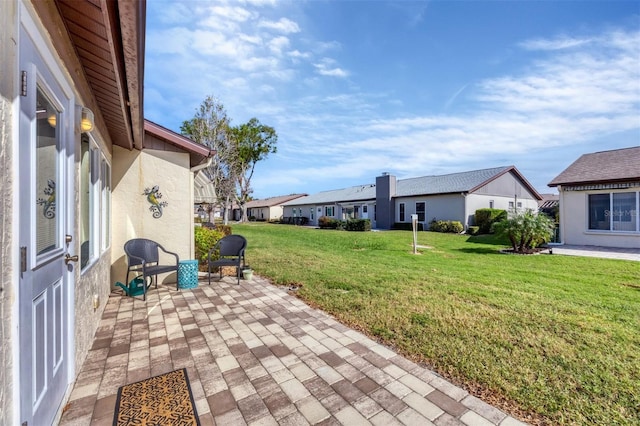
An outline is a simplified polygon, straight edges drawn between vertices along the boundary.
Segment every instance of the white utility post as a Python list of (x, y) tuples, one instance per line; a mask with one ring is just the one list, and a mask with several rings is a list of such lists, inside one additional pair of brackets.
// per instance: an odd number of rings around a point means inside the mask
[(412, 222), (413, 240), (413, 254), (417, 254), (417, 229), (418, 215), (416, 214), (412, 214), (411, 217)]

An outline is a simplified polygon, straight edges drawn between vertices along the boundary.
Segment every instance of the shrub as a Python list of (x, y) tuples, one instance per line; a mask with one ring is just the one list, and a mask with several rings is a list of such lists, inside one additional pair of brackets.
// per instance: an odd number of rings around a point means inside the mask
[(429, 224), (429, 230), (434, 232), (449, 233), (461, 233), (464, 229), (463, 225), (458, 221), (449, 221), (437, 220), (434, 218)]
[[(406, 230), (411, 231), (412, 229), (412, 225), (409, 221), (409, 223), (405, 222), (397, 222), (393, 224), (392, 229), (397, 230)], [(417, 224), (417, 230), (419, 231), (423, 231), (424, 229), (423, 223), (419, 222)]]
[(358, 231), (362, 232), (371, 230), (371, 221), (368, 219), (352, 219), (347, 221), (344, 227), (345, 231)]
[(194, 231), (195, 247), (195, 253), (196, 259), (198, 259), (201, 270), (206, 270), (208, 251), (224, 236), (229, 234), (224, 234), (223, 230), (219, 229), (212, 229), (205, 227), (197, 226)]
[(484, 234), (491, 233), (491, 224), (507, 219), (507, 211), (500, 209), (483, 208), (476, 210), (475, 215), (475, 225), (479, 227), (479, 233)]
[(467, 233), (471, 235), (477, 235), (479, 232), (479, 226), (469, 226), (467, 230)]
[(502, 220), (494, 225), (495, 234), (506, 236), (511, 243), (513, 250), (518, 253), (526, 253), (538, 246), (549, 241), (552, 237), (555, 226), (552, 220), (547, 216), (543, 214), (537, 214), (530, 210), (523, 212), (516, 212), (510, 218)]
[(216, 224), (215, 227), (215, 229), (223, 234), (223, 236), (227, 236), (232, 234), (232, 231), (230, 226), (228, 225)]
[(341, 224), (339, 220), (326, 216), (320, 216), (318, 219), (318, 226), (323, 229), (337, 229), (341, 227)]

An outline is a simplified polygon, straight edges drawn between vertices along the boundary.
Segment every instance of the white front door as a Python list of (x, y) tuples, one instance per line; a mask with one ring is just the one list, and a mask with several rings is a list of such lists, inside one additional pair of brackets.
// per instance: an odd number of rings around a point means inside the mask
[(20, 374), (20, 392), (21, 398), (20, 423), (30, 425), (51, 425), (67, 391), (72, 363), (69, 349), (71, 296), (74, 262), (66, 264), (65, 258), (74, 247), (72, 240), (73, 209), (69, 208), (69, 197), (73, 192), (73, 142), (74, 102), (60, 83), (59, 70), (49, 66), (50, 60), (45, 61), (24, 26), (20, 29), (20, 68), (23, 78), (23, 88), (20, 100), (19, 137), (19, 183), (21, 276), (19, 286)]

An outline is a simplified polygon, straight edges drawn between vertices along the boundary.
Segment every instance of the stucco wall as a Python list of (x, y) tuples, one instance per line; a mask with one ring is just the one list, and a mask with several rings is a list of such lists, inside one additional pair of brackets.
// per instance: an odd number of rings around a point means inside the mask
[[(113, 194), (112, 198), (113, 212), (113, 222), (111, 285), (117, 281), (124, 282), (126, 274), (126, 257), (123, 247), (125, 242), (133, 238), (146, 238), (156, 241), (169, 251), (178, 253), (181, 260), (192, 259), (194, 255), (192, 177), (189, 167), (189, 154), (147, 149), (140, 151), (129, 151), (114, 145), (113, 160)], [(157, 185), (162, 196), (159, 201), (168, 203), (162, 210), (162, 215), (158, 218), (154, 218), (147, 198), (142, 192)], [(159, 282), (175, 282), (175, 273), (159, 276)]]
[(425, 218), (424, 225), (426, 230), (428, 224), (432, 219), (451, 221), (460, 221), (463, 225), (467, 225), (464, 215), (465, 211), (464, 207), (465, 203), (464, 196), (457, 194), (443, 194), (445, 195), (414, 197), (399, 197), (395, 199), (395, 218), (400, 221), (399, 211), (401, 202), (405, 204), (405, 222), (411, 223), (411, 214), (416, 214), (416, 202), (425, 202)]
[(515, 177), (513, 173), (509, 172), (500, 176), (474, 191), (475, 194), (486, 195), (511, 197), (512, 199), (517, 196), (518, 199), (535, 199), (534, 194), (522, 184), (521, 180)]
[[(578, 245), (588, 245), (609, 247), (632, 248), (636, 248), (640, 247), (640, 234), (604, 231), (588, 231), (587, 204), (587, 198), (588, 194), (604, 193), (611, 193), (610, 189), (605, 191), (592, 191), (588, 192), (578, 191), (560, 191), (560, 222), (561, 242), (565, 244)], [(637, 188), (629, 190), (639, 190)]]
[[(93, 343), (96, 331), (111, 290), (108, 278), (110, 275), (110, 252), (108, 251), (102, 255), (100, 259), (84, 271), (81, 276), (76, 278), (76, 285), (74, 290), (75, 302), (75, 322), (74, 326), (76, 374), (78, 373)], [(99, 304), (97, 309), (94, 309), (94, 296), (98, 297)]]
[(467, 195), (467, 210), (466, 215), (469, 221), (469, 224), (475, 224), (475, 211), (482, 208), (490, 208), (490, 202), (493, 201), (493, 208), (505, 210), (509, 211), (509, 203), (522, 203), (522, 210), (530, 209), (536, 211), (538, 208), (537, 200), (530, 198), (517, 198), (517, 200), (512, 196), (483, 195), (475, 194), (476, 193)]
[(0, 399), (1, 422), (12, 422), (14, 412), (13, 387), (14, 381), (13, 338), (16, 325), (12, 320), (12, 310), (16, 296), (14, 290), (16, 270), (13, 263), (13, 255), (18, 251), (14, 241), (13, 202), (13, 189), (15, 170), (13, 166), (13, 125), (14, 118), (12, 114), (13, 101), (17, 96), (14, 86), (17, 55), (15, 39), (16, 2), (0, 0), (0, 77), (0, 136), (0, 168), (2, 175), (0, 182), (0, 272), (0, 341)]

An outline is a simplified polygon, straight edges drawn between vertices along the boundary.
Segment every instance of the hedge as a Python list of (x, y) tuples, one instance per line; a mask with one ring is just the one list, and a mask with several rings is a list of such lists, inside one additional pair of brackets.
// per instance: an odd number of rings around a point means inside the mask
[(479, 227), (479, 233), (486, 234), (491, 232), (491, 226), (495, 223), (507, 219), (507, 211), (501, 209), (484, 208), (476, 210), (475, 215), (475, 225)]

